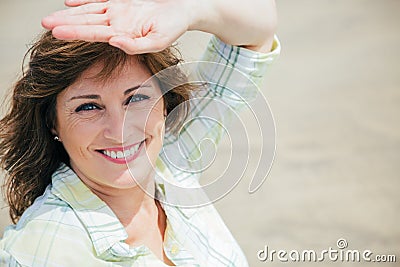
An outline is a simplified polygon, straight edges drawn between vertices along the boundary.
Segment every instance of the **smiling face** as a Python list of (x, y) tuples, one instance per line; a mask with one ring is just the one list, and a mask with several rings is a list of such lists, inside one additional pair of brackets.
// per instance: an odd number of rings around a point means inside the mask
[(146, 82), (151, 76), (147, 68), (138, 62), (135, 57), (130, 57), (127, 63), (121, 68), (116, 70), (110, 78), (105, 81), (101, 81), (95, 76), (102, 70), (102, 63), (97, 63), (84, 72), (75, 82), (57, 96), (56, 112), (57, 118), (54, 133), (58, 135), (70, 158), (70, 165), (84, 183), (90, 187), (99, 190), (110, 188), (130, 188), (136, 186), (138, 182), (142, 183), (149, 182), (154, 174), (154, 166), (162, 146), (164, 130), (164, 105), (161, 92), (156, 82)]

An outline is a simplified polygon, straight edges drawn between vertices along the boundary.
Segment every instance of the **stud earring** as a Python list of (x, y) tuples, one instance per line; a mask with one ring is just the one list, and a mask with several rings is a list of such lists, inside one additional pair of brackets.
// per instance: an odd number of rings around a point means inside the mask
[(56, 141), (60, 141), (60, 138), (58, 136), (54, 136), (54, 140)]

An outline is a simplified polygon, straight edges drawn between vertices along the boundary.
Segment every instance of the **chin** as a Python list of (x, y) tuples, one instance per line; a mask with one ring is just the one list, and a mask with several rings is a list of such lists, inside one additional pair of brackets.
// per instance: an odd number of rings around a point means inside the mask
[(154, 181), (154, 172), (151, 165), (149, 167), (149, 163), (145, 164), (130, 164), (129, 169), (125, 164), (125, 168), (122, 170), (105, 170), (100, 173), (98, 177), (103, 177), (102, 180), (108, 184), (108, 186), (115, 188), (124, 189), (132, 188), (138, 186), (138, 183), (142, 187), (151, 181)]
[(136, 185), (140, 184), (142, 186), (146, 185), (149, 181), (154, 181), (154, 176), (155, 172), (153, 168), (153, 166), (148, 163), (147, 163), (145, 167), (143, 165), (139, 165), (139, 167), (135, 164), (130, 165), (128, 171), (127, 169), (128, 175), (128, 179), (130, 179), (132, 183)]
[(155, 163), (158, 157), (158, 154), (161, 149), (157, 150), (158, 147), (154, 149), (147, 149), (151, 147), (147, 146), (145, 151), (140, 157), (133, 161), (127, 164), (129, 169), (127, 171), (131, 180), (136, 184), (141, 184), (141, 185), (145, 184), (150, 181), (154, 181), (154, 178), (156, 167)]

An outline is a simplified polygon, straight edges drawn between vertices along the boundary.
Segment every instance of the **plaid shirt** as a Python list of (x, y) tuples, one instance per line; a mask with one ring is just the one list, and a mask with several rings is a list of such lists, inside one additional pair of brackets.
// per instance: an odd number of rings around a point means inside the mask
[[(269, 66), (280, 52), (280, 46), (276, 38), (272, 52), (264, 54), (225, 44), (213, 36), (204, 55), (203, 61), (217, 63), (213, 65), (199, 64), (196, 70), (196, 77), (208, 82), (204, 90), (198, 90), (192, 99), (190, 118), (197, 118), (183, 128), (179, 137), (171, 135), (165, 137), (164, 147), (157, 162), (156, 187), (156, 196), (160, 201), (167, 216), (167, 224), (164, 237), (164, 250), (167, 257), (177, 266), (249, 266), (244, 255), (212, 204), (194, 208), (183, 208), (182, 206), (192, 205), (204, 195), (182, 194), (175, 192), (177, 185), (186, 189), (198, 186), (201, 165), (196, 160), (200, 155), (199, 142), (205, 138), (218, 142), (223, 134), (223, 126), (228, 123), (232, 113), (244, 106), (244, 102), (254, 97), (257, 93), (257, 87)], [(110, 208), (89, 189), (68, 166), (63, 165), (52, 175), (52, 182), (45, 191), (24, 213), (18, 223), (7, 228), (0, 242), (0, 266), (33, 266), (38, 267), (49, 266), (167, 266), (145, 246), (131, 247), (123, 241), (128, 237), (126, 231)], [(201, 119), (210, 116), (213, 120)], [(173, 203), (178, 205), (167, 205)]]

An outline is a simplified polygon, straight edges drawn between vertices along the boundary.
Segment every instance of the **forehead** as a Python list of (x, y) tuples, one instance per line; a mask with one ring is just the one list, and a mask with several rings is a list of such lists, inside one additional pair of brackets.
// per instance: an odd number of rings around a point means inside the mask
[(68, 96), (69, 95), (78, 93), (81, 94), (86, 92), (95, 93), (100, 93), (104, 91), (115, 90), (125, 90), (129, 88), (143, 83), (151, 77), (151, 74), (147, 67), (138, 61), (138, 58), (134, 56), (129, 56), (126, 62), (122, 63), (112, 70), (105, 72), (104, 71), (107, 67), (104, 62), (96, 62), (81, 74), (76, 81), (66, 88), (63, 93)]

